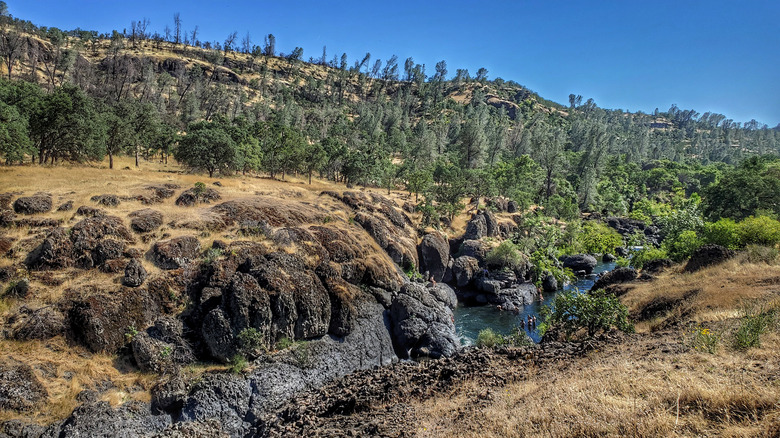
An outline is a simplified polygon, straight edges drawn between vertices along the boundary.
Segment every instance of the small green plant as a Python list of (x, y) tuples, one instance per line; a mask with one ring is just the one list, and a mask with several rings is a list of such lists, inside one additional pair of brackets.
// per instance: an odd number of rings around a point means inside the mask
[(333, 221), (333, 219), (330, 215), (326, 215), (322, 220), (322, 223), (325, 224), (329, 223)]
[(422, 275), (419, 271), (414, 263), (411, 263), (408, 268), (404, 271), (407, 277), (412, 281), (419, 280), (417, 279), (422, 279)]
[(247, 357), (257, 356), (259, 352), (265, 351), (265, 348), (263, 336), (261, 332), (255, 328), (250, 327), (242, 330), (237, 336), (240, 352)]
[(193, 193), (194, 193), (196, 197), (200, 198), (206, 191), (206, 184), (202, 182), (197, 182), (194, 184)]
[(490, 251), (489, 251), (486, 257), (486, 261), (489, 266), (504, 269), (508, 269), (512, 270), (523, 264), (525, 261), (523, 254), (519, 250), (519, 248), (510, 240), (506, 240)]
[(275, 346), (276, 351), (277, 350), (282, 350), (286, 349), (290, 347), (294, 344), (294, 341), (287, 337), (281, 337), (277, 342)]
[(631, 260), (628, 258), (622, 257), (618, 257), (615, 263), (617, 267), (627, 267), (631, 264)]
[(740, 321), (740, 325), (734, 335), (733, 345), (736, 350), (746, 350), (752, 347), (756, 347), (760, 346), (760, 338), (774, 322), (776, 311), (765, 311), (763, 307), (755, 308), (746, 307), (744, 310), (744, 315)]
[(640, 269), (647, 263), (651, 261), (660, 259), (664, 259), (668, 258), (667, 252), (663, 249), (656, 248), (652, 247), (647, 247), (635, 253), (631, 259), (631, 264), (634, 268)]
[(614, 327), (625, 332), (633, 332), (634, 328), (628, 318), (628, 310), (616, 297), (608, 295), (602, 290), (592, 291), (586, 294), (571, 290), (557, 294), (550, 307), (543, 307), (541, 311), (543, 322), (539, 331), (543, 333), (552, 329), (560, 330), (567, 338), (582, 329), (586, 329), (588, 337), (592, 337), (600, 331), (608, 331)]
[(296, 365), (300, 368), (309, 368), (313, 365), (313, 361), (308, 342), (298, 341), (300, 342), (295, 342), (291, 351)]
[(170, 346), (164, 346), (160, 352), (160, 357), (164, 359), (166, 359), (170, 357), (172, 353), (172, 347)]
[(244, 356), (240, 354), (236, 354), (231, 358), (230, 363), (230, 367), (229, 369), (231, 373), (238, 374), (243, 372), (247, 368), (248, 364), (247, 360)]
[(204, 254), (202, 260), (204, 264), (210, 264), (217, 259), (223, 255), (223, 249), (211, 247)]
[(710, 354), (716, 354), (720, 340), (720, 336), (708, 328), (705, 328), (701, 326), (696, 326), (693, 331), (692, 344), (693, 349), (697, 351), (706, 352)]
[(487, 327), (479, 332), (476, 341), (476, 346), (480, 348), (492, 348), (496, 346), (502, 345), (503, 341), (503, 337), (492, 329)]
[(134, 338), (134, 337), (138, 335), (138, 330), (134, 327), (136, 326), (130, 325), (132, 326), (128, 326), (126, 330), (125, 335), (126, 342), (131, 342)]

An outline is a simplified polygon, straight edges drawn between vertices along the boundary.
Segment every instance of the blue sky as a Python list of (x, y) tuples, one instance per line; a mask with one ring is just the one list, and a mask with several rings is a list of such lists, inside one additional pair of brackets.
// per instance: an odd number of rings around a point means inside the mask
[(262, 44), (263, 34), (274, 33), (279, 51), (290, 52), (296, 46), (304, 47), (304, 58), (319, 57), (326, 44), (329, 58), (346, 51), (350, 64), (370, 51), (373, 60), (398, 55), (401, 65), (408, 56), (425, 65), (430, 76), (437, 61), (446, 60), (451, 77), (457, 68), (467, 68), (473, 75), (481, 66), (488, 69), (490, 78), (512, 79), (548, 99), (566, 104), (570, 92), (594, 99), (602, 107), (652, 112), (656, 107), (664, 111), (676, 103), (680, 108), (722, 113), (736, 121), (756, 120), (774, 127), (780, 122), (780, 1), (694, 1), (574, 0), (455, 1), (443, 2), (409, 1), (380, 2), (358, 1), (236, 1), (225, 3), (212, 1), (7, 0), (10, 14), (39, 24), (67, 29), (78, 28), (107, 32), (129, 28), (131, 20), (150, 18), (150, 29), (162, 32), (166, 24), (173, 27), (173, 14), (179, 11), (185, 31), (198, 25), (202, 41), (223, 41), (230, 32), (237, 31), (241, 37), (249, 32), (256, 44)]

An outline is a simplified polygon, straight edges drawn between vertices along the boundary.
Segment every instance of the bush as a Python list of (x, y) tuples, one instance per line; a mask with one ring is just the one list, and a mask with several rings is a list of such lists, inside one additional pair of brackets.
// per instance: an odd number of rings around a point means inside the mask
[(699, 326), (694, 329), (692, 342), (694, 350), (706, 352), (712, 354), (716, 353), (719, 345), (720, 337), (709, 329)]
[(760, 346), (760, 336), (774, 323), (775, 311), (766, 311), (762, 308), (754, 309), (746, 308), (743, 317), (740, 322), (740, 326), (735, 333), (733, 345), (736, 350), (747, 350), (748, 348)]
[(616, 297), (608, 295), (602, 290), (596, 290), (585, 294), (574, 291), (565, 291), (556, 295), (551, 306), (542, 308), (542, 313), (544, 320), (542, 331), (555, 330), (560, 330), (567, 338), (581, 329), (587, 330), (587, 336), (592, 337), (600, 331), (608, 331), (614, 327), (625, 332), (633, 332), (634, 329), (628, 318), (628, 310)]
[(593, 254), (598, 254), (613, 253), (615, 248), (623, 245), (623, 238), (619, 233), (605, 224), (598, 222), (591, 221), (584, 224), (581, 232), (577, 237), (577, 241), (582, 252)]
[(723, 218), (713, 223), (706, 223), (702, 235), (704, 242), (719, 245), (734, 250), (740, 248), (742, 245), (740, 235), (739, 228), (736, 222), (729, 218)]
[(752, 244), (768, 246), (773, 246), (780, 243), (780, 222), (774, 219), (765, 216), (751, 217), (746, 218), (738, 224), (741, 246)]
[(492, 348), (501, 345), (503, 340), (502, 335), (489, 328), (480, 331), (477, 338), (476, 342), (476, 346), (480, 348)]
[(263, 337), (259, 330), (250, 327), (242, 330), (238, 335), (238, 342), (240, 351), (244, 356), (249, 357), (257, 356), (259, 352), (265, 351), (265, 346), (263, 341)]
[(637, 269), (641, 269), (644, 265), (646, 263), (653, 260), (664, 259), (668, 258), (667, 252), (663, 249), (656, 248), (652, 247), (647, 247), (635, 253), (631, 259), (631, 265)]
[(696, 231), (690, 230), (684, 230), (674, 239), (667, 238), (664, 242), (662, 246), (666, 251), (669, 257), (676, 262), (682, 261), (690, 257), (697, 249), (701, 247), (704, 243), (697, 235)]
[(242, 373), (246, 369), (248, 365), (246, 358), (243, 355), (237, 354), (231, 358), (230, 363), (230, 372), (236, 374)]
[(489, 266), (502, 268), (514, 269), (524, 263), (524, 257), (515, 244), (510, 240), (505, 240), (499, 245), (491, 250), (486, 256), (486, 261)]
[(476, 341), (476, 346), (480, 348), (491, 348), (499, 346), (526, 346), (531, 345), (534, 343), (523, 329), (515, 329), (513, 334), (504, 336), (489, 328), (480, 331)]

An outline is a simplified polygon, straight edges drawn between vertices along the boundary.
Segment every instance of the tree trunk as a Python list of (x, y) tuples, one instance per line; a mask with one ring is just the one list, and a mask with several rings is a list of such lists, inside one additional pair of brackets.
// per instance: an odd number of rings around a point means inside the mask
[(138, 146), (136, 146), (135, 149), (135, 167), (139, 168), (139, 155)]
[(113, 156), (112, 152), (109, 151), (109, 169), (113, 169)]

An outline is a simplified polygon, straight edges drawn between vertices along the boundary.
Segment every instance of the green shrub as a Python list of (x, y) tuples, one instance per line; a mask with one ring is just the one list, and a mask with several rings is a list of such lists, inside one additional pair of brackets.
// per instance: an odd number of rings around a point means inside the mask
[(615, 263), (617, 267), (629, 267), (632, 261), (628, 258), (622, 257), (617, 257), (616, 261)]
[(734, 335), (733, 345), (736, 350), (747, 350), (748, 348), (760, 346), (760, 336), (765, 333), (774, 322), (775, 315), (776, 311), (765, 311), (760, 306), (758, 309), (752, 308), (745, 308), (744, 315), (740, 322), (740, 325)]
[(590, 338), (600, 331), (608, 331), (614, 327), (625, 332), (633, 332), (634, 329), (628, 318), (628, 310), (616, 297), (608, 295), (602, 290), (592, 291), (586, 294), (580, 293), (574, 289), (557, 294), (550, 306), (542, 308), (543, 324), (540, 328), (543, 333), (549, 330), (560, 330), (567, 338), (581, 329), (585, 329)]
[(636, 268), (640, 269), (648, 262), (654, 260), (660, 259), (664, 259), (668, 258), (668, 255), (664, 249), (657, 248), (653, 247), (646, 247), (641, 250), (634, 253), (631, 259), (631, 265)]
[(688, 258), (699, 248), (703, 245), (703, 241), (697, 235), (696, 231), (690, 230), (684, 230), (675, 238), (666, 238), (662, 246), (667, 251), (668, 257), (677, 262), (683, 261)]
[(282, 338), (278, 340), (275, 346), (276, 351), (277, 350), (282, 350), (286, 349), (290, 347), (294, 344), (294, 341), (287, 337), (282, 337)]
[(230, 372), (236, 374), (242, 373), (246, 369), (248, 365), (246, 358), (243, 355), (237, 354), (231, 358), (230, 363)]
[(765, 216), (751, 217), (746, 218), (738, 224), (741, 245), (757, 244), (755, 245), (773, 246), (780, 243), (780, 222), (774, 219)]
[(223, 255), (223, 249), (211, 247), (204, 254), (202, 259), (204, 264), (210, 264), (217, 259)]
[(693, 334), (692, 345), (695, 350), (705, 352), (712, 354), (716, 353), (719, 345), (720, 337), (709, 329), (699, 326), (694, 329)]
[(237, 336), (239, 349), (244, 356), (248, 357), (257, 356), (258, 353), (265, 350), (264, 340), (260, 331), (252, 327), (243, 329)]
[(613, 253), (615, 248), (623, 245), (623, 238), (617, 231), (602, 223), (591, 221), (584, 224), (581, 233), (576, 237), (582, 252), (593, 254), (598, 254)]
[(496, 346), (502, 345), (503, 341), (503, 336), (489, 328), (480, 331), (477, 338), (476, 342), (476, 346), (480, 348), (492, 348)]
[(736, 222), (729, 218), (722, 218), (716, 222), (705, 224), (702, 234), (703, 242), (720, 245), (730, 249), (739, 249), (742, 245), (740, 235), (739, 228)]
[(486, 257), (487, 264), (493, 267), (514, 269), (524, 263), (524, 257), (515, 244), (510, 240), (504, 240), (501, 244), (489, 251)]

